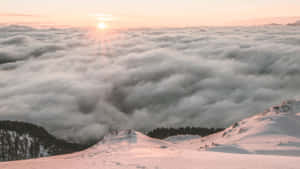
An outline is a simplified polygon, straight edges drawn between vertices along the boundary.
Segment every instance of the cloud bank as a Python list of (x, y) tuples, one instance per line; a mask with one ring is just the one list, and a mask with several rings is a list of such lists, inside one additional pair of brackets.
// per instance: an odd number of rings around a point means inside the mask
[(300, 87), (300, 32), (297, 27), (279, 26), (232, 28), (197, 28), (175, 29), (147, 29), (123, 31), (106, 34), (93, 34), (87, 30), (77, 29), (38, 29), (22, 26), (1, 26), (0, 31), (0, 119), (19, 120), (35, 123), (44, 126), (52, 133), (59, 137), (79, 142), (84, 142), (102, 137), (109, 129), (133, 128), (139, 130), (147, 130), (162, 126), (178, 127), (183, 126), (224, 127), (245, 117), (261, 112), (265, 109), (286, 99), (297, 98)]

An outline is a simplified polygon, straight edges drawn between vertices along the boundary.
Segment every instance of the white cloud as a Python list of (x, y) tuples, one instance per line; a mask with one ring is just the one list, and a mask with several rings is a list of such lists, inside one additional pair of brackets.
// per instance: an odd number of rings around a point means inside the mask
[(89, 37), (90, 33), (84, 30), (74, 29), (37, 29), (21, 26), (2, 26), (0, 30), (0, 119), (23, 120), (40, 124), (56, 135), (78, 141), (85, 141), (89, 138), (101, 137), (109, 128), (124, 128), (147, 129), (163, 126), (184, 126), (188, 125), (214, 127), (224, 127), (242, 118), (262, 111), (271, 105), (278, 103), (282, 100), (297, 97), (300, 84), (300, 46), (300, 32), (294, 27), (287, 26), (236, 28), (157, 29), (131, 30), (112, 35), (105, 40)]

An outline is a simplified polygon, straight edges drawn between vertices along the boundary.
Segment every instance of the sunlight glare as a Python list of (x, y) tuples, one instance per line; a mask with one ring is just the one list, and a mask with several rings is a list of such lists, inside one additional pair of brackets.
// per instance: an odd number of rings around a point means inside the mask
[(102, 22), (98, 24), (98, 28), (102, 30), (107, 29), (107, 27), (108, 27), (106, 23)]

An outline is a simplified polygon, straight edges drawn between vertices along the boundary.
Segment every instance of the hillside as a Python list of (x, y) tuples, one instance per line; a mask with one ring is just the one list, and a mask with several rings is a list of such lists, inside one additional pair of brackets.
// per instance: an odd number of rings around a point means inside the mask
[(182, 146), (192, 148), (198, 148), (202, 150), (233, 153), (254, 154), (288, 155), (289, 156), (300, 156), (300, 101), (290, 100), (276, 106), (271, 107), (264, 112), (240, 121), (221, 132), (199, 139), (194, 139), (194, 140), (182, 143)]
[(233, 154), (216, 152), (200, 151), (196, 149), (189, 149), (181, 148), (176, 145), (169, 142), (155, 139), (146, 136), (138, 132), (131, 130), (128, 130), (109, 135), (103, 140), (96, 145), (84, 151), (71, 154), (31, 160), (0, 163), (0, 169), (37, 169), (41, 168), (46, 169), (63, 169), (67, 168), (72, 169), (145, 169), (180, 169), (184, 168), (193, 169), (205, 168), (216, 169), (238, 169), (242, 168), (247, 169), (280, 169), (284, 168), (289, 169), (295, 169), (299, 168), (299, 163), (300, 157), (274, 156), (251, 155), (243, 154)]
[(83, 151), (65, 155), (23, 161), (7, 162), (0, 163), (0, 168), (7, 169), (62, 169), (66, 168), (73, 169), (116, 169), (120, 168), (125, 169), (180, 169), (184, 168), (193, 169), (205, 168), (216, 169), (284, 169), (299, 169), (300, 153), (300, 135), (299, 131), (300, 105), (300, 101), (287, 101), (278, 106), (274, 106), (264, 112), (237, 122), (223, 131), (206, 137), (200, 137), (180, 136), (162, 140), (149, 137), (133, 130), (126, 130), (117, 132), (113, 132), (107, 135), (97, 144)]
[(9, 121), (0, 121), (0, 161), (20, 160), (40, 157), (44, 157), (53, 155), (64, 154), (82, 150), (87, 147), (81, 145), (67, 142), (63, 140), (58, 139), (51, 135), (43, 128), (35, 125), (23, 122)]

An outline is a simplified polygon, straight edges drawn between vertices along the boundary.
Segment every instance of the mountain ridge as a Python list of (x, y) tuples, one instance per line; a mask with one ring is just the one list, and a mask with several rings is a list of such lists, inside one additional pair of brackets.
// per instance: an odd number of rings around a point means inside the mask
[[(100, 141), (95, 145), (82, 151), (69, 154), (38, 159), (34, 159), (23, 161), (0, 163), (0, 168), (9, 169), (29, 169), (36, 168), (51, 169), (73, 168), (88, 169), (96, 169), (100, 168), (107, 169), (144, 169), (149, 168), (158, 169), (162, 168), (167, 169), (180, 169), (184, 168), (197, 169), (201, 166), (204, 168), (219, 169), (238, 169), (242, 168), (247, 169), (263, 169), (270, 168), (274, 169), (291, 168), (299, 168), (300, 152), (300, 135), (298, 125), (300, 121), (300, 101), (287, 101), (277, 106), (273, 106), (262, 113), (244, 119), (217, 133), (204, 137), (188, 139), (184, 139), (173, 137), (171, 141), (157, 139), (149, 137), (139, 132), (130, 129), (119, 131), (114, 131), (108, 134)], [(285, 127), (289, 128), (294, 125), (293, 131), (288, 131)]]
[(261, 113), (244, 119), (234, 124), (222, 131), (200, 139), (195, 139), (183, 143), (183, 147), (195, 148), (199, 148), (199, 150), (204, 150), (220, 152), (225, 152), (245, 154), (259, 154), (282, 155), (300, 156), (300, 130), (299, 132), (300, 124), (300, 101), (294, 100), (283, 101), (282, 104), (273, 106)]

